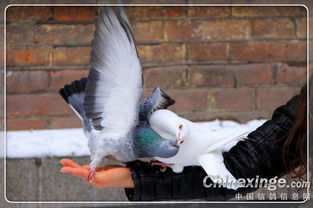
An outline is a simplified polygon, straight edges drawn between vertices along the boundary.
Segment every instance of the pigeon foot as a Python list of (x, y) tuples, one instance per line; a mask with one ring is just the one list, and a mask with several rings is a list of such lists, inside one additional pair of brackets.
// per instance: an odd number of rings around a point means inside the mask
[(89, 175), (88, 173), (87, 181), (92, 182), (94, 178), (95, 173), (95, 169), (94, 168), (90, 168)]

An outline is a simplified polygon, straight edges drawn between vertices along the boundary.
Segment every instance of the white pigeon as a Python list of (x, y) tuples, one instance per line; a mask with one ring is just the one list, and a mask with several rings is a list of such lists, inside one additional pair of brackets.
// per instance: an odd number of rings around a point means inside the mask
[[(177, 173), (182, 172), (185, 166), (202, 166), (205, 171), (214, 183), (222, 184), (226, 180), (230, 182), (235, 180), (234, 176), (227, 170), (223, 161), (222, 153), (227, 151), (243, 138), (249, 133), (249, 129), (240, 127), (228, 129), (225, 131), (224, 129), (207, 131), (209, 129), (200, 127), (194, 123), (181, 117), (180, 117), (171, 111), (167, 110), (156, 110), (151, 116), (149, 121), (152, 128), (164, 138), (173, 139), (180, 137), (185, 141), (180, 146), (178, 153), (172, 157), (167, 158), (153, 157), (162, 163), (157, 164), (172, 168), (173, 171)], [(240, 186), (235, 183), (231, 183), (225, 184), (227, 188), (236, 189)]]

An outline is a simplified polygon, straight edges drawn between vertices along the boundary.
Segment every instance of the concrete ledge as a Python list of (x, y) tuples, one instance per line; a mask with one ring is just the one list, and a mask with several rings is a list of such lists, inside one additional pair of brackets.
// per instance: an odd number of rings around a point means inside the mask
[[(89, 184), (70, 175), (59, 173), (61, 166), (58, 162), (60, 158), (39, 158), (35, 159), (7, 159), (7, 190), (6, 197), (11, 201), (127, 201), (123, 188), (107, 188), (99, 189), (95, 188)], [(80, 164), (89, 164), (89, 157), (74, 157), (76, 158), (71, 158)], [(104, 164), (109, 164), (107, 160)]]

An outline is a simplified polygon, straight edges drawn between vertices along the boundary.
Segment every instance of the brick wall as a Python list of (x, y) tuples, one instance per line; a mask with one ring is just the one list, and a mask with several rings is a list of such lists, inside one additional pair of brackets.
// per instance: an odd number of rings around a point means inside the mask
[[(305, 82), (306, 74), (306, 11), (304, 7), (127, 7), (126, 11), (130, 19), (138, 44), (139, 53), (144, 67), (145, 95), (147, 95), (155, 85), (159, 85), (178, 102), (171, 109), (189, 119), (197, 121), (211, 120), (216, 118), (231, 119), (242, 122), (256, 118), (269, 118), (274, 108), (288, 100), (292, 95), (296, 94)], [(27, 129), (63, 128), (80, 127), (81, 123), (57, 93), (58, 89), (64, 85), (87, 74), (91, 40), (94, 28), (94, 19), (99, 7), (10, 7), (7, 11), (7, 124), (8, 130)]]

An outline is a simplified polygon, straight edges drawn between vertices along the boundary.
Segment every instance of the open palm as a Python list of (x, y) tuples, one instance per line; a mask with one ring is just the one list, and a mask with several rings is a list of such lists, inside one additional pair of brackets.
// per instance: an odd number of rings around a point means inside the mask
[[(96, 172), (94, 178), (90, 183), (95, 187), (99, 188), (110, 187), (123, 187), (130, 188), (134, 187), (134, 186), (129, 169), (121, 166), (111, 165), (107, 165), (107, 166), (100, 168), (96, 168)], [(82, 179), (88, 182), (87, 179), (89, 172), (90, 168), (89, 165), (85, 165), (81, 166), (73, 161), (74, 160), (66, 159), (62, 159), (59, 161), (63, 166), (60, 170), (60, 172), (70, 174)]]

